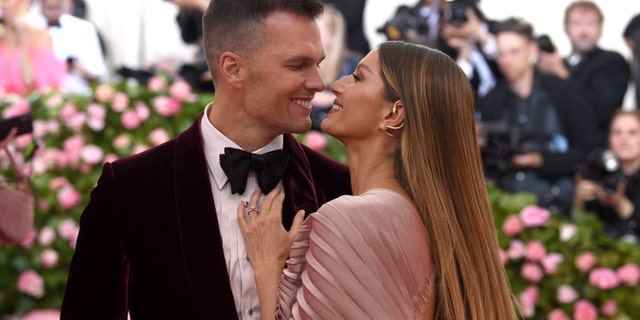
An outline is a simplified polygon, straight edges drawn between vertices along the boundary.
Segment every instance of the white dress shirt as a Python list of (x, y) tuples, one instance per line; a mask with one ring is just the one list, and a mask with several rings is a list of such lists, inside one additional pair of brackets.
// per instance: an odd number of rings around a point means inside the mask
[[(248, 201), (258, 186), (255, 173), (250, 170), (245, 192), (241, 195), (237, 194), (231, 194), (231, 186), (226, 175), (220, 166), (219, 155), (223, 153), (225, 147), (241, 148), (215, 128), (209, 120), (208, 115), (213, 104), (212, 102), (205, 108), (205, 115), (201, 121), (201, 131), (204, 143), (204, 148), (211, 186), (213, 191), (213, 197), (223, 245), (223, 249), (232, 290), (239, 319), (260, 319), (259, 302), (252, 266), (248, 260), (242, 234), (237, 219), (237, 208), (239, 203)], [(252, 152), (260, 154), (278, 149), (283, 149), (283, 138), (282, 134), (265, 146)], [(278, 185), (282, 190), (282, 182)]]

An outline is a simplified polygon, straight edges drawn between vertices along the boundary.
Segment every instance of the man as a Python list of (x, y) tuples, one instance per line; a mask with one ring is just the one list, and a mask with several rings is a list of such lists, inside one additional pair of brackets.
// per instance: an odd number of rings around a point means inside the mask
[(565, 12), (565, 31), (571, 41), (572, 51), (570, 55), (563, 60), (557, 50), (551, 53), (541, 51), (537, 68), (543, 72), (550, 73), (564, 79), (570, 79), (578, 84), (583, 93), (587, 98), (597, 120), (597, 143), (600, 148), (606, 146), (610, 122), (615, 109), (621, 108), (630, 75), (630, 68), (623, 56), (616, 52), (602, 49), (597, 45), (602, 33), (603, 15), (598, 6), (590, 1), (575, 1), (568, 6)]
[[(260, 314), (252, 267), (247, 258), (237, 219), (238, 205), (247, 201), (258, 185), (266, 195), (274, 185), (284, 189), (283, 223), (288, 230), (298, 209), (312, 213), (324, 202), (350, 192), (348, 168), (299, 144), (289, 133), (307, 131), (310, 127), (310, 100), (325, 87), (317, 67), (324, 57), (319, 29), (315, 20), (322, 12), (322, 4), (316, 0), (213, 0), (203, 16), (204, 48), (216, 90), (215, 102), (209, 104), (193, 126), (169, 142), (143, 153), (105, 165), (90, 202), (82, 215), (76, 251), (71, 266), (61, 313), (61, 319), (125, 319), (128, 310), (132, 319), (260, 319)], [(267, 181), (267, 169), (260, 171), (260, 166), (286, 167), (282, 180)], [(234, 155), (257, 170), (244, 174), (234, 171), (231, 165)], [(255, 160), (283, 156), (287, 159), (259, 164)], [(263, 155), (244, 156), (241, 151), (229, 149), (241, 149)], [(230, 177), (245, 175), (245, 179), (231, 181)]]
[(69, 13), (73, 6), (73, 0), (40, 0), (43, 18), (46, 22), (48, 31), (52, 38), (54, 52), (59, 60), (67, 60), (68, 72), (64, 86), (71, 91), (81, 93), (89, 93), (89, 85), (93, 82), (103, 82), (107, 80), (108, 72), (104, 58), (102, 47), (95, 26), (89, 21), (75, 17)]
[(496, 38), (498, 49), (498, 67), (504, 76), (489, 93), (478, 101), (478, 114), (481, 119), (481, 133), (485, 134), (487, 144), (481, 146), (487, 162), (485, 166), (487, 177), (503, 189), (510, 192), (530, 192), (536, 195), (539, 205), (566, 213), (571, 206), (574, 186), (572, 177), (576, 166), (593, 146), (593, 129), (595, 121), (590, 110), (581, 110), (585, 102), (570, 83), (551, 75), (537, 73), (535, 69), (535, 57), (539, 50), (533, 37), (533, 30), (529, 23), (511, 17), (496, 26)]

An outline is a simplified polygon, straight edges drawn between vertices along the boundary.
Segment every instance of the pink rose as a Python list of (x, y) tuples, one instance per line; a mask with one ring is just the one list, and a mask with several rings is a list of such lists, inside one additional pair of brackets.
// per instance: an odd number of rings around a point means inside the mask
[(600, 267), (602, 268), (597, 268), (592, 270), (589, 276), (589, 281), (593, 286), (603, 290), (608, 290), (612, 289), (616, 287), (620, 284), (617, 273), (613, 270), (609, 268), (604, 268)]
[(91, 103), (87, 108), (87, 126), (95, 132), (98, 132), (104, 129), (106, 116), (106, 108), (99, 104), (95, 103)]
[(112, 143), (115, 148), (120, 149), (126, 149), (130, 147), (132, 142), (132, 141), (129, 135), (125, 134), (120, 134), (113, 139)]
[(560, 309), (555, 309), (549, 313), (547, 317), (547, 320), (571, 320), (568, 315), (567, 315)]
[(637, 286), (640, 281), (640, 269), (637, 264), (632, 263), (628, 263), (619, 268), (617, 272), (620, 282), (628, 286)]
[(575, 303), (573, 316), (574, 320), (597, 320), (598, 314), (596, 307), (587, 300), (581, 300)]
[(546, 274), (554, 274), (556, 270), (558, 264), (562, 262), (564, 259), (563, 255), (558, 253), (548, 253), (541, 261), (541, 263)]
[(70, 209), (74, 207), (80, 203), (81, 199), (81, 195), (79, 191), (78, 191), (69, 184), (61, 189), (57, 193), (57, 198), (58, 202), (63, 209)]
[(596, 265), (597, 261), (597, 259), (594, 253), (590, 252), (584, 252), (577, 258), (576, 259), (575, 264), (576, 268), (580, 270), (585, 272), (591, 270)]
[(105, 103), (111, 100), (115, 92), (113, 88), (110, 85), (106, 84), (101, 84), (96, 88), (95, 92), (95, 96), (96, 100), (102, 103)]
[(557, 294), (557, 298), (560, 303), (565, 304), (571, 303), (575, 301), (578, 297), (578, 293), (572, 286), (565, 284), (558, 286)]
[(516, 260), (521, 258), (525, 256), (526, 248), (523, 242), (519, 240), (512, 240), (510, 243), (509, 247), (507, 250), (507, 256), (512, 260)]
[(43, 266), (48, 269), (54, 268), (58, 261), (58, 253), (54, 250), (50, 248), (43, 250), (40, 255), (40, 260)]
[(41, 310), (33, 310), (28, 312), (21, 320), (56, 320), (60, 319), (60, 311), (52, 309), (45, 309)]
[(525, 279), (530, 281), (534, 283), (537, 283), (543, 278), (544, 274), (541, 267), (538, 264), (526, 262), (522, 267), (521, 272), (521, 276)]
[(164, 96), (160, 96), (153, 99), (152, 101), (152, 105), (155, 111), (159, 114), (163, 116), (168, 117), (175, 115), (181, 111), (181, 104), (175, 99)]
[(156, 92), (156, 93), (165, 89), (167, 85), (167, 82), (165, 78), (160, 76), (153, 76), (149, 79), (148, 83), (148, 87), (151, 92)]
[(85, 146), (82, 150), (81, 157), (84, 162), (88, 164), (100, 164), (104, 156), (104, 153), (101, 148), (95, 145), (91, 144)]
[(38, 235), (38, 242), (43, 246), (47, 246), (51, 245), (56, 238), (56, 235), (54, 229), (48, 226), (44, 226), (40, 231)]
[(153, 146), (156, 146), (161, 144), (169, 140), (170, 138), (167, 132), (162, 128), (155, 128), (149, 135), (149, 140)]
[(327, 140), (323, 133), (314, 130), (307, 133), (304, 144), (306, 145), (310, 148), (316, 151), (322, 151), (326, 147), (327, 141)]
[(119, 112), (123, 112), (128, 106), (129, 102), (129, 98), (126, 94), (122, 92), (117, 92), (114, 96), (111, 102), (111, 107), (114, 111)]
[(35, 228), (31, 230), (26, 238), (21, 241), (19, 245), (23, 248), (26, 249), (30, 248), (36, 240), (38, 232)]
[(187, 82), (182, 80), (177, 80), (179, 81), (176, 81), (170, 86), (169, 91), (169, 95), (173, 98), (177, 100), (182, 102), (186, 101), (190, 98), (191, 92), (191, 87)]
[(33, 270), (27, 270), (20, 275), (18, 279), (18, 283), (17, 287), (19, 292), (32, 296), (36, 298), (41, 298), (44, 294), (44, 281), (42, 277), (37, 273)]
[(616, 300), (610, 300), (606, 302), (601, 306), (601, 310), (603, 314), (609, 317), (612, 317), (616, 315), (618, 308)]
[(76, 237), (79, 229), (75, 221), (71, 219), (65, 219), (58, 224), (57, 230), (60, 236), (64, 239), (68, 241), (70, 241)]
[(85, 143), (84, 136), (80, 135), (75, 135), (66, 139), (63, 143), (64, 154), (70, 163), (76, 163), (79, 161), (84, 143)]
[(9, 118), (18, 116), (29, 112), (30, 110), (30, 106), (28, 101), (23, 99), (21, 99), (14, 102), (3, 111), (2, 116), (4, 118)]
[(560, 240), (564, 242), (568, 241), (570, 239), (577, 233), (578, 229), (578, 227), (574, 224), (569, 224), (565, 223), (560, 226)]
[(110, 153), (111, 154), (107, 154), (104, 159), (104, 163), (110, 163), (118, 159), (119, 158), (116, 154)]
[(142, 120), (139, 116), (137, 112), (133, 110), (126, 110), (121, 116), (121, 122), (124, 128), (128, 130), (132, 130), (137, 128), (142, 122)]
[(44, 103), (46, 107), (50, 109), (58, 106), (64, 102), (62, 95), (58, 94), (54, 94), (46, 98)]
[(141, 120), (143, 121), (148, 119), (150, 116), (150, 112), (149, 108), (145, 102), (139, 101), (138, 103), (137, 101), (135, 108), (136, 112)]
[(527, 243), (525, 258), (530, 261), (536, 262), (540, 261), (546, 254), (546, 248), (542, 242), (538, 240), (532, 240)]
[(508, 263), (509, 257), (508, 257), (506, 252), (500, 248), (499, 250), (499, 254), (502, 265), (506, 265)]
[(535, 306), (538, 300), (539, 296), (539, 289), (536, 285), (531, 285), (521, 292), (520, 296), (521, 308), (523, 315), (528, 318), (535, 316)]
[(131, 152), (132, 155), (138, 154), (149, 149), (149, 147), (145, 145), (136, 145)]
[(524, 226), (522, 222), (518, 216), (516, 215), (510, 215), (504, 222), (502, 228), (506, 235), (512, 237), (517, 235), (523, 232), (524, 228)]
[(545, 226), (550, 218), (551, 214), (549, 210), (533, 205), (529, 205), (522, 209), (519, 215), (525, 227), (540, 227)]

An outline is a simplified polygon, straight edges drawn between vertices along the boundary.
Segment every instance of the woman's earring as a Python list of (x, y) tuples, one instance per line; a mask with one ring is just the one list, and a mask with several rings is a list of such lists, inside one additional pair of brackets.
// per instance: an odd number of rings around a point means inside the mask
[(395, 114), (397, 110), (397, 104), (401, 101), (399, 100), (395, 102), (393, 106), (392, 111), (392, 112), (390, 113)]

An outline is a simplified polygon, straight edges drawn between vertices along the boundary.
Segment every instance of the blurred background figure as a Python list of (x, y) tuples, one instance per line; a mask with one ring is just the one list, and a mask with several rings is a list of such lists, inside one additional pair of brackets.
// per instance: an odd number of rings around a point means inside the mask
[(0, 94), (27, 94), (35, 90), (44, 91), (53, 88), (61, 88), (66, 72), (65, 65), (54, 56), (51, 38), (47, 32), (36, 28), (29, 25), (26, 19), (29, 7), (29, 0), (1, 0), (0, 5), (2, 16), (0, 26)]
[(322, 3), (331, 5), (339, 11), (343, 16), (346, 23), (346, 40), (348, 48), (362, 56), (364, 56), (370, 52), (370, 45), (364, 30), (364, 13), (366, 4), (366, 0), (323, 0)]
[(593, 147), (595, 140), (595, 121), (590, 109), (584, 110), (585, 101), (572, 83), (552, 75), (539, 73), (534, 69), (539, 49), (533, 35), (533, 27), (522, 19), (510, 18), (496, 24), (496, 39), (498, 51), (497, 63), (505, 79), (500, 79), (489, 93), (478, 101), (477, 113), (480, 124), (479, 141), (485, 163), (487, 179), (495, 182), (498, 187), (509, 192), (530, 192), (537, 196), (538, 204), (557, 212), (568, 213), (572, 203), (574, 188), (573, 177), (576, 167)]
[(80, 93), (90, 93), (90, 84), (108, 81), (108, 72), (99, 35), (94, 25), (85, 19), (73, 16), (74, 0), (36, 0), (41, 10), (35, 11), (33, 21), (38, 21), (51, 35), (53, 43), (53, 50), (57, 58), (67, 63), (68, 74), (65, 79), (65, 88), (71, 92)]
[(631, 19), (623, 31), (623, 37), (631, 52), (631, 59), (630, 63), (631, 67), (631, 79), (624, 105), (627, 108), (640, 108), (640, 13)]
[(630, 73), (629, 66), (624, 58), (620, 53), (602, 49), (597, 45), (602, 33), (604, 17), (599, 7), (591, 1), (574, 1), (566, 8), (564, 24), (565, 32), (569, 38), (572, 49), (571, 54), (563, 59), (556, 49), (551, 52), (541, 51), (537, 67), (543, 72), (550, 73), (564, 79), (568, 79), (577, 83), (590, 104), (584, 107), (591, 107), (597, 120), (597, 143), (599, 147), (605, 147), (612, 115), (616, 109), (621, 107), (628, 83)]
[(328, 89), (331, 83), (352, 73), (361, 59), (361, 55), (349, 49), (347, 45), (346, 24), (344, 17), (339, 10), (332, 5), (326, 3), (323, 15), (319, 19), (320, 32), (326, 55), (325, 59), (320, 64), (320, 72), (323, 78), (325, 85), (325, 90), (321, 92), (316, 93), (312, 101), (312, 109), (311, 113), (312, 129), (321, 131), (320, 124), (324, 120), (331, 109), (335, 99), (335, 95)]
[(613, 115), (609, 137), (609, 150), (596, 150), (587, 160), (584, 166), (576, 176), (576, 191), (574, 201), (574, 208), (584, 210), (595, 213), (603, 223), (605, 232), (615, 239), (624, 239), (631, 242), (637, 243), (640, 238), (640, 110), (619, 110)]

